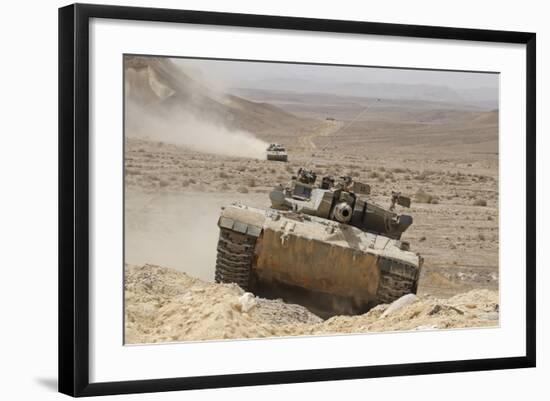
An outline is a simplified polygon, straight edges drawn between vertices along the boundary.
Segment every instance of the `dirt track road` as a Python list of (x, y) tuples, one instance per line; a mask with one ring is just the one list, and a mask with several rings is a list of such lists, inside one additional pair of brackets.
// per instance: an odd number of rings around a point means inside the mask
[(319, 137), (327, 137), (332, 135), (338, 132), (343, 126), (343, 122), (339, 121), (329, 120), (324, 120), (320, 125), (313, 133), (308, 133), (298, 138), (298, 147), (308, 150), (314, 150), (318, 149), (318, 148), (314, 140)]

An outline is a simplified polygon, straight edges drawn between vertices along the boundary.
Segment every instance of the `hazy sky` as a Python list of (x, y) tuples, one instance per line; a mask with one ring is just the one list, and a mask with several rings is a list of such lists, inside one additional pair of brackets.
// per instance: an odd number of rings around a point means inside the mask
[(294, 64), (208, 60), (186, 59), (174, 59), (178, 64), (195, 70), (209, 80), (216, 80), (220, 84), (230, 87), (254, 87), (258, 82), (276, 80), (281, 82), (281, 90), (290, 89), (285, 87), (285, 80), (301, 80), (336, 83), (340, 82), (345, 83), (355, 82), (360, 83), (384, 83), (441, 85), (457, 90), (465, 90), (483, 88), (498, 88), (498, 74), (490, 73), (457, 72), (365, 67), (346, 67)]

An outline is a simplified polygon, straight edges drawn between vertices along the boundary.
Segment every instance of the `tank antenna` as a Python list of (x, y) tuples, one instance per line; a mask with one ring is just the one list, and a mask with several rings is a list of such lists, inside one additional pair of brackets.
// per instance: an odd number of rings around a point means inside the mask
[(341, 128), (337, 131), (334, 133), (337, 134), (343, 132), (359, 119), (359, 117), (363, 115), (369, 108), (368, 105), (349, 122), (345, 126)]
[[(367, 105), (361, 112), (360, 112), (350, 121), (344, 126), (336, 131), (333, 135), (343, 132), (359, 119), (369, 108)], [(327, 145), (321, 149), (322, 151), (326, 150), (329, 146), (330, 145)]]

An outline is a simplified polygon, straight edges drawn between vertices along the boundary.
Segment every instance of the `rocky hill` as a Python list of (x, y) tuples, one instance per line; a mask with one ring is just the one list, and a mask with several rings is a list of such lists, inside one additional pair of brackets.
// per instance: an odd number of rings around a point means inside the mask
[(222, 125), (229, 129), (245, 130), (261, 137), (275, 131), (285, 130), (291, 132), (313, 123), (309, 119), (298, 117), (271, 104), (250, 101), (236, 95), (228, 94), (193, 76), (192, 72), (186, 71), (168, 58), (133, 56), (125, 56), (125, 74), (126, 116), (127, 126), (132, 132), (133, 124), (140, 121), (139, 116), (144, 113), (173, 120), (174, 115), (185, 114), (212, 124)]

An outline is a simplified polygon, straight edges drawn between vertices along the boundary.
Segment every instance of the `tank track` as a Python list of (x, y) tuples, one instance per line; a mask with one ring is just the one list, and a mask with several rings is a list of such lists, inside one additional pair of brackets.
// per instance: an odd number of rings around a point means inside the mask
[(377, 297), (380, 303), (390, 303), (403, 296), (409, 293), (416, 293), (416, 285), (415, 281), (398, 275), (385, 273), (387, 274), (382, 274), (378, 290)]
[(419, 270), (411, 266), (391, 260), (392, 259), (381, 258), (380, 264), (381, 266), (380, 273), (381, 273), (377, 296), (379, 303), (390, 303), (403, 296), (404, 295), (417, 292)]
[(254, 257), (254, 250), (256, 241), (256, 237), (240, 233), (224, 228), (220, 228), (220, 235), (217, 248), (217, 254), (215, 274), (215, 281), (218, 283), (235, 283), (245, 290), (249, 290), (250, 278), (250, 273)]

